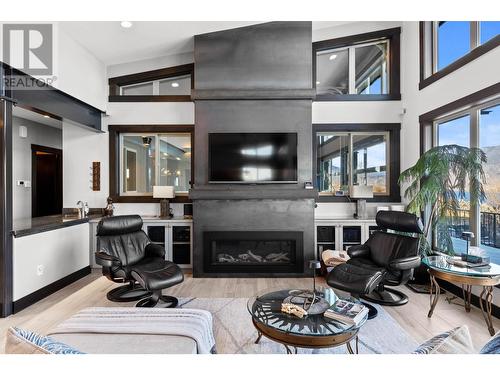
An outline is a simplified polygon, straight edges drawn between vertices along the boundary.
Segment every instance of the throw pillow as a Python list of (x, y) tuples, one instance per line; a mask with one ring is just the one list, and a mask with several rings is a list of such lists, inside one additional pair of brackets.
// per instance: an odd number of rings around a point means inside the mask
[(5, 352), (8, 354), (83, 354), (83, 353), (63, 343), (58, 342), (48, 337), (44, 336), (22, 329), (15, 327), (10, 327), (7, 333)]
[(496, 335), (487, 342), (485, 346), (481, 349), (480, 354), (500, 354), (500, 330)]
[(464, 325), (438, 335), (425, 342), (416, 349), (412, 354), (473, 354), (475, 353), (468, 327)]

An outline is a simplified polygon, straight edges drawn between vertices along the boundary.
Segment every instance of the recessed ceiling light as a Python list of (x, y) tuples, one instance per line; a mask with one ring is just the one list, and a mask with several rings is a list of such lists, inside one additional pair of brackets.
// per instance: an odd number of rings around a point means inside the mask
[(316, 85), (320, 85), (320, 81), (316, 81)]
[(175, 88), (179, 87), (179, 83), (178, 82), (174, 82), (170, 85)]
[(330, 54), (329, 60), (334, 60), (338, 57), (337, 56), (336, 54), (332, 54), (331, 56)]
[(126, 28), (131, 28), (133, 24), (131, 21), (121, 21), (121, 27)]
[(48, 115), (43, 115), (44, 118), (50, 118), (50, 116)]

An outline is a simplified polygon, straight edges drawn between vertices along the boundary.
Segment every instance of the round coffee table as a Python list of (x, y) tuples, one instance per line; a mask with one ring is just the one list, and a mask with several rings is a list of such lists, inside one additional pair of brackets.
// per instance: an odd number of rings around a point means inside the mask
[[(264, 292), (255, 297), (248, 300), (247, 307), (259, 337), (254, 343), (258, 344), (262, 335), (285, 346), (287, 354), (297, 353), (297, 348), (327, 348), (345, 345), (350, 354), (358, 353), (358, 332), (367, 319), (367, 315), (358, 325), (351, 325), (325, 317), (322, 313), (310, 314), (302, 318), (281, 312), (281, 305), (284, 300), (290, 301), (290, 297), (298, 294), (299, 289), (286, 289), (282, 290)], [(323, 304), (333, 305), (338, 298), (333, 289), (320, 287), (316, 289), (316, 296), (322, 299)], [(350, 344), (354, 339), (355, 349)], [(355, 300), (347, 296), (345, 299)]]
[(450, 256), (431, 256), (423, 258), (423, 262), (428, 268), (431, 283), (430, 298), (430, 309), (427, 316), (431, 318), (439, 298), (440, 292), (440, 287), (436, 279), (444, 280), (449, 282), (462, 284), (462, 289), (465, 309), (468, 313), (471, 308), (471, 296), (472, 286), (478, 286), (482, 287), (482, 291), (479, 297), (480, 306), (489, 332), (492, 337), (495, 333), (492, 318), (492, 308), (493, 286), (500, 284), (500, 266), (491, 262), (490, 267), (482, 268), (477, 268), (461, 267), (451, 264), (448, 260)]

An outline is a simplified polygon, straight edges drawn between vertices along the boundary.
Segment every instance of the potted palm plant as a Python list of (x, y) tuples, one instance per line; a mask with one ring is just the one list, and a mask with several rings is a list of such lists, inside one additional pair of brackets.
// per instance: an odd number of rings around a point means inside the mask
[[(431, 238), (432, 231), (436, 231), (437, 246), (440, 252), (454, 254), (451, 233), (447, 230), (450, 218), (457, 216), (459, 208), (468, 200), (470, 206), (476, 206), (485, 199), (483, 184), (485, 180), (485, 175), (482, 164), (486, 162), (486, 154), (480, 149), (454, 145), (436, 146), (425, 152), (413, 166), (402, 172), (399, 178), (399, 185), (408, 184), (403, 195), (408, 200), (407, 211), (423, 217), (424, 229), (420, 243), (420, 253), (422, 257), (434, 253)], [(424, 271), (426, 282), (428, 281), (426, 273)], [(415, 277), (419, 279), (417, 270)]]

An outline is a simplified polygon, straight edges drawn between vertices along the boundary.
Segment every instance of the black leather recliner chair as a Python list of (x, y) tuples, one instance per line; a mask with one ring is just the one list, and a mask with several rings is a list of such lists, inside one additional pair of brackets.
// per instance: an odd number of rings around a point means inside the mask
[[(408, 302), (408, 297), (398, 290), (387, 288), (386, 285), (395, 286), (405, 283), (411, 276), (412, 270), (420, 265), (419, 244), (418, 234), (422, 233), (423, 226), (419, 218), (411, 213), (392, 211), (379, 211), (376, 216), (376, 221), (379, 231), (374, 232), (365, 244), (349, 247), (348, 252), (350, 258), (346, 263), (336, 266), (327, 277), (327, 282), (331, 287), (349, 292), (356, 297), (360, 297), (366, 300), (383, 305), (402, 305)], [(367, 305), (370, 309), (370, 316), (374, 317), (376, 313), (373, 306)]]
[(97, 244), (98, 250), (95, 254), (96, 263), (102, 266), (102, 273), (109, 279), (116, 282), (129, 284), (112, 290), (106, 295), (109, 300), (117, 302), (124, 302), (140, 300), (136, 306), (141, 307), (152, 307), (157, 305), (160, 300), (166, 303), (164, 307), (175, 307), (178, 302), (176, 298), (162, 295), (161, 290), (183, 282), (183, 274), (180, 268), (172, 262), (165, 260), (165, 249), (161, 246), (151, 243), (150, 239), (142, 229), (143, 223), (142, 218), (138, 215), (128, 215), (103, 218), (97, 226)]

